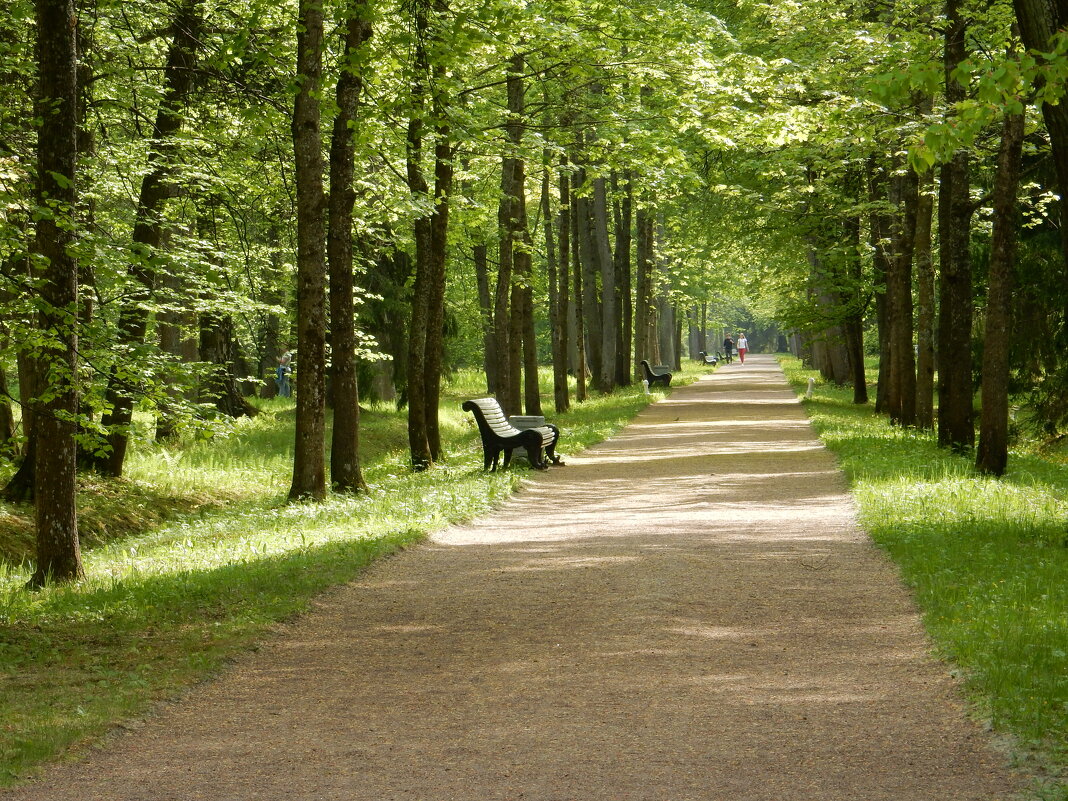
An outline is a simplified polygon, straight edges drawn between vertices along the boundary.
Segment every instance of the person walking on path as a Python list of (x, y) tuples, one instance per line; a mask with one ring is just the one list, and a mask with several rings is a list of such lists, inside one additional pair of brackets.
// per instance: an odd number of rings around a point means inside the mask
[(725, 362), (729, 365), (732, 361), (732, 355), (735, 345), (734, 341), (728, 333), (722, 344), (724, 350)]
[(40, 782), (0, 793), (6, 801), (188, 801), (202, 799), (237, 801), (566, 801), (784, 801), (1009, 801), (1019, 784), (977, 724), (969, 719), (945, 665), (934, 660), (916, 609), (893, 564), (856, 525), (854, 505), (832, 455), (822, 447), (773, 356), (756, 354), (745, 371), (717, 371), (649, 406), (621, 433), (569, 460), (569, 467), (524, 479), (522, 491), (482, 518), (440, 531), (426, 547), (413, 547), (374, 564), (359, 580), (322, 595), (312, 611), (287, 624), (223, 672), (75, 761), (56, 766)]
[(744, 333), (740, 333), (736, 342), (736, 347), (738, 354), (740, 363), (744, 364), (746, 355), (748, 348), (748, 343)]

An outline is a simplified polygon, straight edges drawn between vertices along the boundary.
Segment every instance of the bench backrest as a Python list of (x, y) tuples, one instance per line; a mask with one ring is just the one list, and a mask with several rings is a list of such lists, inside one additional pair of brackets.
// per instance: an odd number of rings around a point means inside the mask
[(467, 401), (463, 404), (463, 408), (474, 407), (482, 414), (476, 414), (476, 419), (483, 423), (495, 434), (501, 437), (510, 437), (520, 434), (520, 430), (511, 425), (496, 398), (482, 398)]

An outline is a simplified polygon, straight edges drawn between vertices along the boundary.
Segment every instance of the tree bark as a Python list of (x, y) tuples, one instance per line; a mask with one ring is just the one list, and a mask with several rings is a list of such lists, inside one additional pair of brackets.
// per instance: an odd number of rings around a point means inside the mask
[[(546, 152), (546, 164), (543, 175), (542, 194), (543, 215), (545, 231), (548, 283), (550, 299), (550, 328), (553, 370), (554, 408), (559, 414), (569, 409), (569, 395), (567, 378), (568, 342), (568, 298), (569, 272), (567, 263), (569, 252), (567, 212), (569, 190), (568, 179), (562, 169), (560, 176), (560, 211), (558, 219), (558, 226), (554, 227), (551, 197), (550, 153)], [(561, 241), (557, 242), (557, 232)]]
[[(573, 266), (574, 290), (573, 318), (575, 325), (576, 363), (576, 401), (580, 403), (587, 399), (586, 377), (587, 373), (585, 322), (584, 267), (580, 254), (581, 220), (578, 197), (572, 192), (569, 218), (571, 246), (571, 262)], [(576, 181), (576, 187), (581, 185)]]
[(1004, 121), (994, 188), (992, 241), (989, 270), (982, 378), (980, 432), (976, 466), (980, 471), (999, 476), (1004, 473), (1008, 459), (1009, 377), (1011, 343), (1013, 271), (1017, 238), (1017, 192), (1024, 135), (1024, 114), (1007, 114)]
[(320, 500), (326, 496), (325, 454), (325, 407), (326, 403), (325, 348), (326, 312), (325, 303), (326, 275), (323, 169), (321, 150), (321, 119), (319, 100), (322, 87), (322, 59), (324, 28), (321, 0), (300, 0), (298, 13), (297, 72), (299, 87), (295, 102), (292, 129), (294, 146), (297, 218), (297, 341), (296, 422), (293, 479), (289, 494), (291, 500), (309, 498)]
[(356, 125), (360, 95), (363, 87), (362, 71), (357, 61), (365, 44), (372, 36), (369, 4), (364, 0), (353, 0), (347, 7), (342, 64), (336, 87), (337, 112), (333, 124), (330, 151), (330, 183), (327, 249), (329, 280), (333, 423), (330, 454), (330, 484), (340, 492), (358, 492), (366, 489), (359, 458), (359, 392), (356, 369), (355, 302), (352, 211), (357, 196), (353, 184), (355, 171), (353, 129)]
[(497, 383), (496, 374), (498, 362), (497, 351), (497, 342), (493, 328), (494, 300), (490, 290), (488, 260), (488, 245), (481, 243), (473, 246), (472, 255), (475, 271), (483, 335), (484, 353), (484, 369), (486, 374), (487, 392), (492, 395), (497, 394)]
[[(972, 210), (970, 198), (969, 159), (967, 152), (959, 151), (941, 169), (938, 218), (940, 237), (940, 301), (937, 356), (938, 370), (938, 439), (940, 446), (969, 450), (974, 444), (974, 428), (971, 335), (973, 310), (970, 252), (970, 221)], [(966, 57), (965, 36), (966, 28), (961, 9), (961, 0), (948, 0), (946, 6), (947, 21), (944, 56), (946, 99), (951, 105), (964, 97), (964, 87), (952, 77), (952, 72)]]
[[(633, 317), (634, 307), (632, 298), (631, 265), (633, 210), (633, 183), (631, 173), (627, 170), (623, 176), (623, 188), (622, 195), (616, 205), (618, 210), (615, 227), (614, 268), (618, 286), (617, 293), (617, 351), (615, 385), (620, 386), (627, 386), (631, 384), (632, 378), (631, 364), (633, 359), (631, 347), (633, 340)], [(616, 177), (613, 173), (613, 189), (617, 188)]]
[(932, 430), (934, 426), (934, 331), (935, 309), (935, 273), (932, 256), (933, 178), (933, 172), (928, 171), (921, 179), (917, 213), (914, 261), (917, 278), (917, 304), (916, 337), (917, 343), (916, 424), (920, 429)]
[(41, 336), (49, 346), (37, 356), (42, 384), (50, 390), (35, 410), (36, 443), (34, 477), (37, 564), (28, 586), (39, 587), (47, 583), (77, 580), (83, 576), (76, 509), (76, 416), (78, 408), (77, 371), (78, 267), (72, 255), (77, 148), (76, 14), (72, 0), (38, 0), (36, 6), (38, 45), (38, 109), (37, 206), (51, 210), (37, 221), (36, 248), (43, 264), (37, 287), (40, 299), (38, 317)]
[(888, 400), (888, 412), (892, 423), (907, 426), (916, 425), (916, 386), (913, 315), (912, 274), (916, 230), (918, 195), (918, 175), (909, 167), (904, 176), (894, 179), (900, 181), (899, 195), (901, 203), (895, 239), (895, 251), (887, 281), (891, 367), (890, 396)]
[[(418, 471), (429, 469), (433, 462), (427, 429), (426, 368), (425, 359), (432, 274), (431, 255), (433, 246), (432, 213), (418, 218), (414, 221), (415, 268), (408, 346), (407, 382), (409, 447), (412, 467)], [(414, 80), (411, 92), (413, 106), (407, 130), (407, 184), (413, 196), (427, 198), (430, 192), (423, 165), (423, 154), (426, 106), (426, 82), (430, 70), (427, 52), (427, 41), (429, 34), (428, 3), (424, 0), (417, 0), (412, 5), (415, 42)]]
[(652, 280), (654, 237), (654, 216), (642, 203), (637, 210), (636, 219), (636, 263), (635, 334), (634, 363), (631, 368), (638, 377), (637, 366), (641, 360), (654, 361), (650, 346), (650, 333), (655, 315), (652, 293)]
[(870, 244), (873, 255), (873, 288), (875, 299), (879, 357), (879, 366), (876, 390), (875, 413), (885, 413), (888, 407), (891, 376), (891, 361), (889, 311), (887, 296), (887, 277), (892, 270), (892, 257), (889, 249), (891, 221), (887, 213), (877, 207), (886, 201), (886, 179), (882, 167), (873, 160), (868, 163), (869, 202), (876, 208), (869, 214), (869, 226)]

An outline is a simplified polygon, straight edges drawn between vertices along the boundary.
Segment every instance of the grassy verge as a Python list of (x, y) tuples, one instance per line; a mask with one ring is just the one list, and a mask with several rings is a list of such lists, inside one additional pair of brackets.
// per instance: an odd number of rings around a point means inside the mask
[[(970, 459), (938, 448), (933, 434), (891, 427), (884, 416), (875, 416), (871, 406), (854, 407), (851, 390), (818, 384), (812, 399), (805, 401), (811, 418), (823, 441), (835, 452), (852, 485), (864, 527), (901, 567), (904, 578), (914, 589), (929, 632), (941, 654), (956, 665), (979, 715), (998, 731), (1012, 736), (1020, 758), (1042, 778), (1034, 797), (1068, 799), (1068, 568), (1068, 466), (1021, 452), (1011, 453), (1009, 472), (1000, 480), (976, 474)], [(793, 385), (800, 391), (816, 373), (802, 370), (798, 361), (786, 358), (783, 365)]]
[[(18, 783), (43, 763), (96, 739), (110, 727), (144, 714), (150, 705), (211, 674), (242, 649), (252, 648), (272, 624), (302, 612), (318, 592), (353, 579), (369, 562), (420, 540), (430, 531), (484, 513), (507, 497), (529, 469), (483, 474), (479, 438), (471, 416), (460, 411), (460, 400), (485, 394), (479, 374), (456, 375), (445, 389), (441, 412), (442, 438), (448, 457), (433, 470), (414, 475), (407, 467), (405, 413), (383, 408), (371, 408), (361, 419), (361, 458), (371, 490), (358, 496), (336, 496), (321, 504), (285, 504), (292, 472), (293, 402), (281, 399), (263, 404), (263, 413), (209, 442), (179, 442), (159, 448), (146, 435), (137, 441), (125, 481), (105, 485), (87, 479), (80, 497), (83, 519), (93, 520), (85, 554), (86, 580), (78, 585), (30, 593), (21, 588), (32, 569), (16, 534), (32, 510), (0, 506), (0, 531), (7, 531), (8, 559), (0, 559), (0, 787)], [(559, 452), (566, 456), (608, 437), (652, 400), (637, 387), (585, 401), (564, 415), (547, 414), (563, 431)], [(684, 384), (703, 372), (695, 366), (679, 377)], [(545, 409), (553, 407), (545, 375)]]

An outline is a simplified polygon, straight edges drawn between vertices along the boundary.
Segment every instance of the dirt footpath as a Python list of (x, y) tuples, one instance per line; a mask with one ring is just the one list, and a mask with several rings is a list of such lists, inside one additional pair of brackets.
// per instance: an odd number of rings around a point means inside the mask
[(503, 509), (471, 525), (448, 529), (431, 543), (375, 565), (361, 581), (328, 596), (315, 610), (222, 676), (75, 765), (55, 769), (39, 784), (8, 794), (21, 801), (252, 799), (479, 801), (988, 801), (1011, 798), (1012, 779), (978, 727), (968, 720), (944, 666), (931, 659), (917, 614), (892, 565), (856, 528), (853, 507), (831, 455), (819, 444), (771, 356), (750, 356), (648, 408), (619, 436), (530, 481)]

